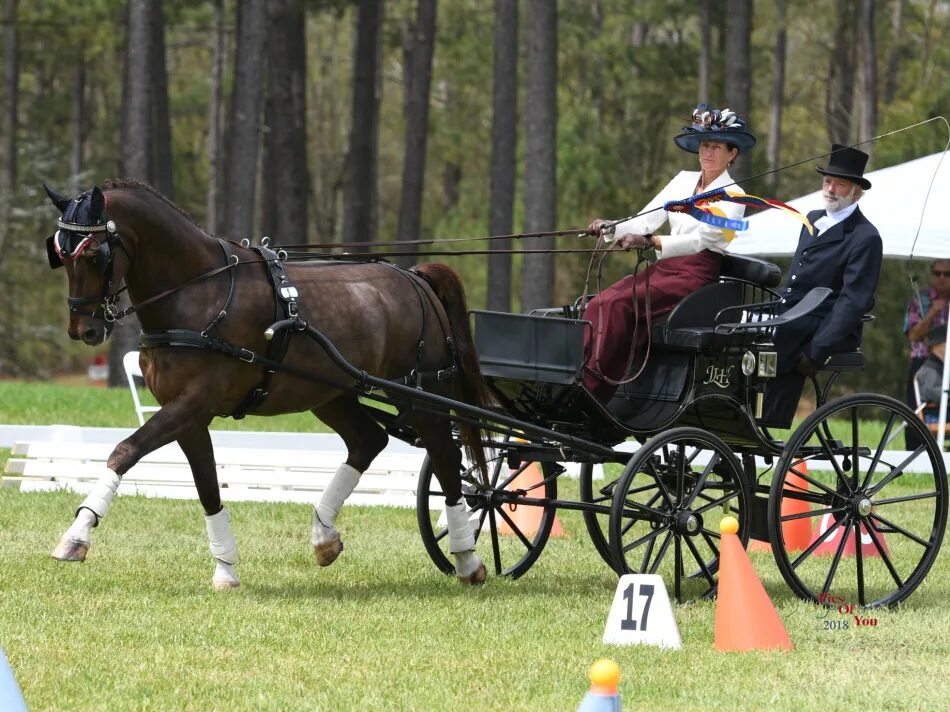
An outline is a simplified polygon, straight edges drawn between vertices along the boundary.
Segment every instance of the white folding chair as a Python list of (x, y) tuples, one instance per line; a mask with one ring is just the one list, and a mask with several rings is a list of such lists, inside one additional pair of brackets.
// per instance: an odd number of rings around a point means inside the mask
[(126, 353), (123, 359), (123, 365), (132, 397), (136, 413), (140, 426), (144, 424), (144, 418), (145, 414), (154, 413), (162, 408), (159, 406), (142, 405), (137, 388), (137, 381), (143, 381), (143, 378), (139, 362), (139, 351), (131, 351)]

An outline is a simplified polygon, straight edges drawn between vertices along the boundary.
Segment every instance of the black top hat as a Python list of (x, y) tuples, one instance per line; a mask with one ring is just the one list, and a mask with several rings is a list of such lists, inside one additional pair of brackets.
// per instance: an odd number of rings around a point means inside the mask
[(872, 188), (870, 182), (863, 175), (869, 156), (864, 152), (852, 147), (837, 144), (833, 143), (828, 168), (816, 167), (816, 171), (823, 175), (845, 178), (852, 181), (865, 190)]
[(729, 108), (715, 109), (701, 102), (693, 111), (691, 126), (683, 127), (678, 135), (674, 137), (674, 142), (682, 149), (692, 153), (698, 153), (700, 141), (715, 141), (734, 144), (742, 154), (752, 148), (756, 142), (755, 136), (746, 130), (745, 121)]

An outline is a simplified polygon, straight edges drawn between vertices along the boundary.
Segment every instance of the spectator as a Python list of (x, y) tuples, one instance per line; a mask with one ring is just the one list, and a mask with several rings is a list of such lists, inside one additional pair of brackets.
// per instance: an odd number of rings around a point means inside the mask
[[(905, 315), (903, 330), (910, 342), (910, 361), (906, 384), (906, 401), (913, 408), (917, 403), (914, 385), (914, 376), (928, 358), (928, 347), (926, 341), (929, 331), (935, 327), (944, 326), (948, 323), (948, 305), (950, 305), (950, 260), (938, 259), (931, 264), (928, 288), (914, 295), (909, 303)], [(918, 435), (908, 429), (905, 433), (905, 448), (914, 451), (920, 444)]]
[[(947, 325), (935, 327), (928, 331), (926, 341), (930, 353), (915, 375), (921, 403), (932, 404), (939, 404), (941, 399), (945, 356), (946, 350)], [(923, 411), (924, 419), (927, 424), (936, 424), (939, 419), (939, 408), (928, 407)]]

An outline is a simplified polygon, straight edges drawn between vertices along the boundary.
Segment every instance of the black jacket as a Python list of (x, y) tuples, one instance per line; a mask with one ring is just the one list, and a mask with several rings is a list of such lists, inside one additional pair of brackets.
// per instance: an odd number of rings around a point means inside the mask
[[(787, 372), (794, 369), (800, 353), (804, 352), (815, 362), (821, 364), (833, 353), (855, 350), (860, 344), (863, 315), (871, 310), (880, 274), (883, 252), (882, 240), (876, 229), (857, 208), (847, 219), (813, 238), (803, 227), (795, 255), (787, 277), (779, 292), (784, 302), (779, 311), (785, 311), (800, 301), (812, 287), (827, 287), (833, 290), (832, 295), (810, 315), (777, 329), (775, 340), (779, 355), (779, 372)], [(808, 219), (813, 223), (823, 215), (823, 210), (808, 213)]]

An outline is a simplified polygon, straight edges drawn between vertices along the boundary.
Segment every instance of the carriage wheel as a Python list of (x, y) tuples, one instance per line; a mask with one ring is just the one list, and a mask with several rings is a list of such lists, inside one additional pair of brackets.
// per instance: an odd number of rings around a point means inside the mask
[[(593, 464), (585, 463), (581, 465), (579, 481), (580, 500), (583, 502), (609, 506), (612, 501), (614, 491), (620, 478), (606, 478), (601, 482), (593, 482)], [(614, 568), (613, 558), (608, 541), (608, 515), (601, 515), (593, 512), (583, 511), (582, 515), (590, 538), (597, 552), (608, 566)]]
[[(857, 394), (840, 398), (819, 408), (793, 433), (777, 465), (770, 493), (768, 513), (770, 541), (777, 565), (791, 589), (802, 598), (829, 604), (852, 603), (866, 608), (899, 604), (918, 587), (937, 558), (947, 521), (948, 497), (945, 467), (937, 443), (922, 422), (907, 406), (889, 397), (873, 394)], [(801, 550), (787, 551), (784, 524), (803, 519), (811, 523), (811, 542)], [(912, 453), (902, 452), (905, 428), (916, 432), (922, 444)], [(791, 472), (807, 482), (807, 492), (799, 480), (785, 483)], [(798, 506), (782, 508), (781, 496)]]
[(615, 489), (609, 525), (609, 545), (617, 573), (657, 573), (673, 584), (673, 594), (678, 601), (711, 597), (716, 591), (720, 543), (720, 519), (727, 514), (739, 519), (739, 535), (744, 547), (749, 537), (750, 498), (748, 486), (739, 462), (726, 444), (718, 437), (698, 428), (680, 427), (661, 433), (647, 441), (630, 459)]
[[(476, 530), (476, 551), (489, 570), (493, 570), (496, 576), (506, 576), (516, 579), (525, 573), (539, 557), (549, 537), (555, 518), (555, 509), (537, 506), (530, 508), (539, 512), (536, 530), (519, 522), (522, 518), (516, 511), (521, 508), (528, 509), (530, 505), (519, 505), (514, 511), (511, 505), (498, 502), (496, 493), (501, 492), (520, 474), (530, 467), (539, 465), (543, 476), (542, 484), (528, 491), (524, 496), (535, 499), (556, 499), (557, 486), (553, 463), (523, 463), (515, 470), (509, 470), (503, 449), (486, 452), (487, 460), (488, 486), (481, 484), (470, 467), (462, 472), (463, 497), (471, 513), (470, 519)], [(428, 457), (426, 457), (419, 478), (417, 493), (417, 518), (423, 543), (431, 559), (444, 574), (455, 574), (454, 563), (448, 549), (448, 532), (444, 517), (444, 497)]]

